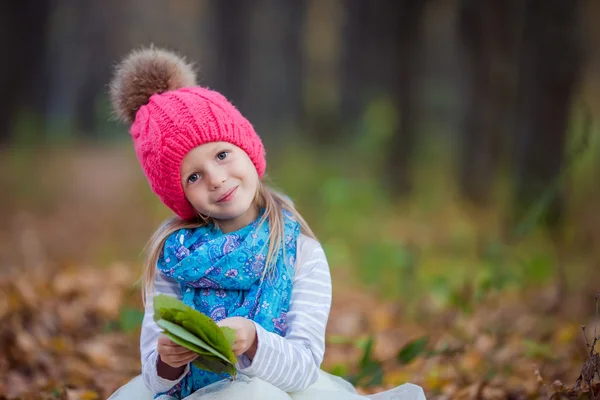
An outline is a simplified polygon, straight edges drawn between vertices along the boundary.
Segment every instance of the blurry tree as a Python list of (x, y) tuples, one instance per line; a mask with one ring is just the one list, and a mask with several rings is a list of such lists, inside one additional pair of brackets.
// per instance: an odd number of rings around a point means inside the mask
[[(303, 92), (305, 61), (303, 42), (305, 35), (305, 22), (307, 10), (307, 0), (297, 0), (290, 2), (283, 0), (268, 0), (265, 5), (271, 10), (272, 23), (261, 18), (258, 22), (262, 28), (262, 36), (270, 39), (263, 42), (268, 45), (268, 51), (265, 51), (265, 56), (260, 58), (263, 62), (258, 66), (265, 78), (270, 77), (267, 85), (256, 87), (256, 91), (267, 89), (272, 95), (267, 97), (268, 102), (265, 106), (264, 119), (274, 119), (278, 128), (286, 125), (294, 127), (301, 123), (304, 117)], [(268, 25), (275, 26), (275, 33), (268, 29)], [(278, 136), (283, 132), (274, 132)]]
[(460, 160), (460, 186), (464, 197), (476, 203), (486, 203), (489, 198), (491, 185), (494, 181), (501, 157), (507, 148), (514, 118), (514, 107), (516, 84), (516, 49), (523, 9), (521, 0), (494, 0), (490, 1), (468, 0), (460, 0), (458, 7), (458, 27), (459, 37), (464, 48), (466, 72), (468, 79), (468, 86), (465, 94), (467, 105), (462, 123), (462, 130)]
[[(25, 1), (3, 3), (0, 9), (2, 41), (5, 54), (0, 77), (5, 96), (0, 108), (0, 140), (5, 139), (19, 110), (31, 110), (40, 115), (49, 115), (67, 135), (97, 131), (97, 100), (105, 93), (112, 66), (129, 48), (152, 43), (182, 51), (200, 64), (202, 82), (224, 93), (243, 111), (264, 136), (280, 136), (283, 126), (296, 127), (302, 119), (315, 140), (337, 144), (348, 139), (347, 129), (360, 120), (366, 107), (376, 98), (393, 102), (400, 118), (385, 156), (388, 186), (395, 195), (409, 191), (411, 157), (415, 144), (418, 104), (419, 59), (422, 46), (421, 29), (428, 4), (441, 4), (442, 0), (339, 0), (328, 2), (317, 0), (216, 0), (169, 2), (158, 0), (106, 1), (101, 3), (60, 0)], [(461, 186), (467, 198), (484, 203), (504, 149), (512, 145), (516, 171), (517, 215), (551, 183), (561, 168), (569, 110), (582, 62), (579, 47), (579, 0), (489, 0), (455, 0), (459, 14), (458, 30), (465, 50), (469, 81), (461, 147)], [(202, 66), (209, 63), (209, 79), (203, 79)], [(339, 105), (340, 115), (330, 111)]]
[(43, 106), (45, 97), (47, 81), (45, 71), (46, 36), (49, 16), (53, 2), (49, 0), (25, 0), (21, 1), (6, 1), (0, 3), (0, 47), (4, 53), (0, 65), (0, 86), (4, 92), (0, 103), (0, 142), (5, 142), (10, 138), (12, 125), (21, 111), (38, 112)]
[[(580, 2), (557, 0), (546, 1), (536, 0), (519, 1), (515, 0), (489, 1), (461, 0), (459, 4), (459, 32), (465, 51), (470, 80), (460, 159), (460, 179), (462, 191), (466, 198), (479, 203), (486, 203), (502, 156), (512, 155), (515, 187), (515, 219), (519, 220), (524, 217), (523, 213), (551, 187), (561, 170), (572, 97), (577, 85), (582, 63), (581, 50)], [(558, 220), (560, 212), (560, 199), (558, 195), (550, 204), (543, 218), (552, 224)]]
[(400, 121), (393, 135), (387, 156), (387, 181), (392, 194), (397, 195), (407, 194), (411, 187), (410, 178), (411, 174), (410, 167), (413, 161), (412, 156), (415, 145), (416, 127), (418, 115), (417, 105), (417, 83), (419, 75), (418, 67), (421, 24), (428, 0), (398, 0), (389, 2), (387, 11), (394, 17), (393, 29), (388, 36), (394, 45), (391, 50), (389, 63), (393, 72), (389, 83), (392, 93), (392, 98), (398, 111)]
[(386, 93), (388, 89), (387, 85), (381, 85), (382, 79), (376, 80), (384, 75), (381, 70), (390, 65), (389, 61), (392, 50), (391, 30), (394, 23), (388, 8), (390, 1), (344, 0), (344, 21), (342, 25), (341, 80), (341, 87), (340, 106), (342, 119), (350, 123), (357, 123), (366, 105), (375, 92)]
[(244, 73), (244, 68), (249, 58), (247, 42), (243, 38), (248, 35), (249, 27), (249, 21), (248, 14), (253, 4), (244, 0), (214, 0), (212, 5), (214, 37), (217, 41), (215, 48), (215, 70), (214, 85), (215, 89), (221, 92), (234, 103), (240, 104), (242, 100), (243, 82), (247, 78)]
[(342, 43), (342, 23), (344, 3), (339, 1), (306, 0), (303, 41), (303, 122), (300, 128), (312, 141), (320, 146), (327, 145), (328, 149), (339, 144), (349, 136), (343, 135), (339, 112), (340, 80), (339, 75), (343, 63), (340, 58)]
[(241, 109), (264, 136), (278, 137), (285, 132), (271, 132), (275, 130), (286, 130), (286, 126), (296, 126), (299, 122), (302, 112), (302, 75), (303, 61), (302, 46), (303, 24), (306, 2), (302, 0), (291, 2), (280, 0), (260, 0), (252, 2), (241, 0), (217, 0), (212, 2), (215, 49), (214, 87), (219, 90)]
[(410, 186), (409, 181), (411, 155), (414, 145), (416, 114), (416, 96), (417, 66), (420, 42), (420, 28), (427, 0), (382, 0), (378, 1), (358, 0), (346, 0), (343, 30), (341, 73), (341, 119), (350, 126), (358, 122), (369, 102), (378, 97), (385, 97), (392, 101), (397, 109), (400, 123), (393, 135), (388, 154), (384, 155), (386, 159), (386, 179), (393, 194), (402, 194), (407, 192)]
[[(519, 78), (517, 92), (515, 124), (516, 207), (515, 214), (517, 218), (555, 182), (561, 170), (565, 154), (565, 142), (572, 102), (579, 80), (583, 59), (582, 47), (581, 4), (580, 0), (530, 0), (526, 3), (523, 29), (519, 54)], [(556, 193), (542, 218), (548, 225), (555, 225), (560, 219), (562, 204), (562, 194)]]
[[(47, 113), (52, 124), (52, 134), (63, 135), (83, 134), (90, 135), (94, 133), (97, 123), (96, 106), (99, 96), (106, 94), (106, 85), (109, 80), (113, 63), (119, 58), (110, 40), (111, 34), (115, 28), (114, 24), (117, 4), (113, 1), (98, 2), (68, 2), (64, 0), (56, 0), (57, 7), (52, 15), (52, 28), (50, 37), (48, 58), (50, 67), (50, 90), (52, 97), (47, 106)], [(112, 21), (113, 29), (110, 28)]]

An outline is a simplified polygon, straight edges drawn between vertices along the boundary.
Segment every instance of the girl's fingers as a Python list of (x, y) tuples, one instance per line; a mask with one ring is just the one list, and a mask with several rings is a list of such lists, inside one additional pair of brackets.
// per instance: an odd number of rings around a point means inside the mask
[(195, 353), (192, 353), (188, 359), (187, 357), (184, 361), (187, 363), (194, 361), (199, 355)]
[(175, 346), (164, 346), (161, 350), (162, 353), (170, 355), (183, 355), (189, 353), (193, 353), (192, 351), (182, 346), (177, 345)]
[(185, 365), (186, 364), (196, 359), (199, 356), (195, 353), (191, 352), (191, 354), (168, 356), (166, 361), (167, 361), (171, 364)]
[(161, 334), (158, 339), (158, 345), (160, 345), (175, 346), (176, 344), (170, 338), (163, 334)]
[(178, 362), (182, 364), (186, 364), (196, 359), (199, 356), (195, 353), (193, 353), (188, 355), (182, 356), (177, 356), (176, 362)]

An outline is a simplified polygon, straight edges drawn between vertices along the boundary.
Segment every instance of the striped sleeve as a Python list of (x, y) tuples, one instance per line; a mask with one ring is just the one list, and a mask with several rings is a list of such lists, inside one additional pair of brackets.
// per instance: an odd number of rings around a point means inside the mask
[(175, 380), (169, 380), (158, 376), (157, 369), (157, 361), (158, 357), (157, 348), (157, 341), (160, 334), (161, 330), (153, 319), (153, 296), (160, 294), (165, 294), (176, 298), (181, 299), (180, 289), (178, 283), (164, 275), (164, 274), (157, 270), (155, 281), (155, 289), (152, 296), (146, 296), (145, 312), (142, 325), (140, 340), (140, 348), (143, 380), (147, 388), (154, 393), (162, 393), (169, 390), (182, 379), (189, 372), (189, 363), (186, 367), (182, 375)]
[(325, 350), (325, 332), (331, 306), (332, 289), (330, 272), (324, 251), (317, 241), (302, 234), (298, 241), (298, 253), (290, 307), (287, 317), (286, 332), (284, 337), (268, 332), (256, 323), (258, 345), (254, 359), (250, 361), (246, 355), (238, 356), (238, 370), (249, 376), (256, 376), (287, 392), (302, 391), (316, 381)]

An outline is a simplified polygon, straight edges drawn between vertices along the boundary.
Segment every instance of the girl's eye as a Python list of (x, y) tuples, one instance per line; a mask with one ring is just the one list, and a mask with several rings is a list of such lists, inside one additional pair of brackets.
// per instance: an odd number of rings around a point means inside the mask
[(188, 178), (188, 182), (191, 183), (193, 183), (199, 179), (200, 177), (200, 175), (196, 173), (192, 173)]
[(222, 152), (221, 152), (217, 155), (217, 159), (219, 160), (223, 160), (227, 157), (228, 153), (229, 152), (224, 151)]

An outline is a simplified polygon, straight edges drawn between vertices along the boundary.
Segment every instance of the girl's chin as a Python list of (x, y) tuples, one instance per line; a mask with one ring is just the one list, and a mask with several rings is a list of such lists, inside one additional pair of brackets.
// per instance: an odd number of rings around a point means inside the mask
[(229, 206), (225, 208), (227, 209), (222, 209), (212, 213), (213, 218), (218, 221), (229, 221), (245, 217), (251, 218), (253, 216), (248, 213), (248, 209), (249, 208), (245, 207), (241, 209), (238, 207), (233, 207)]

